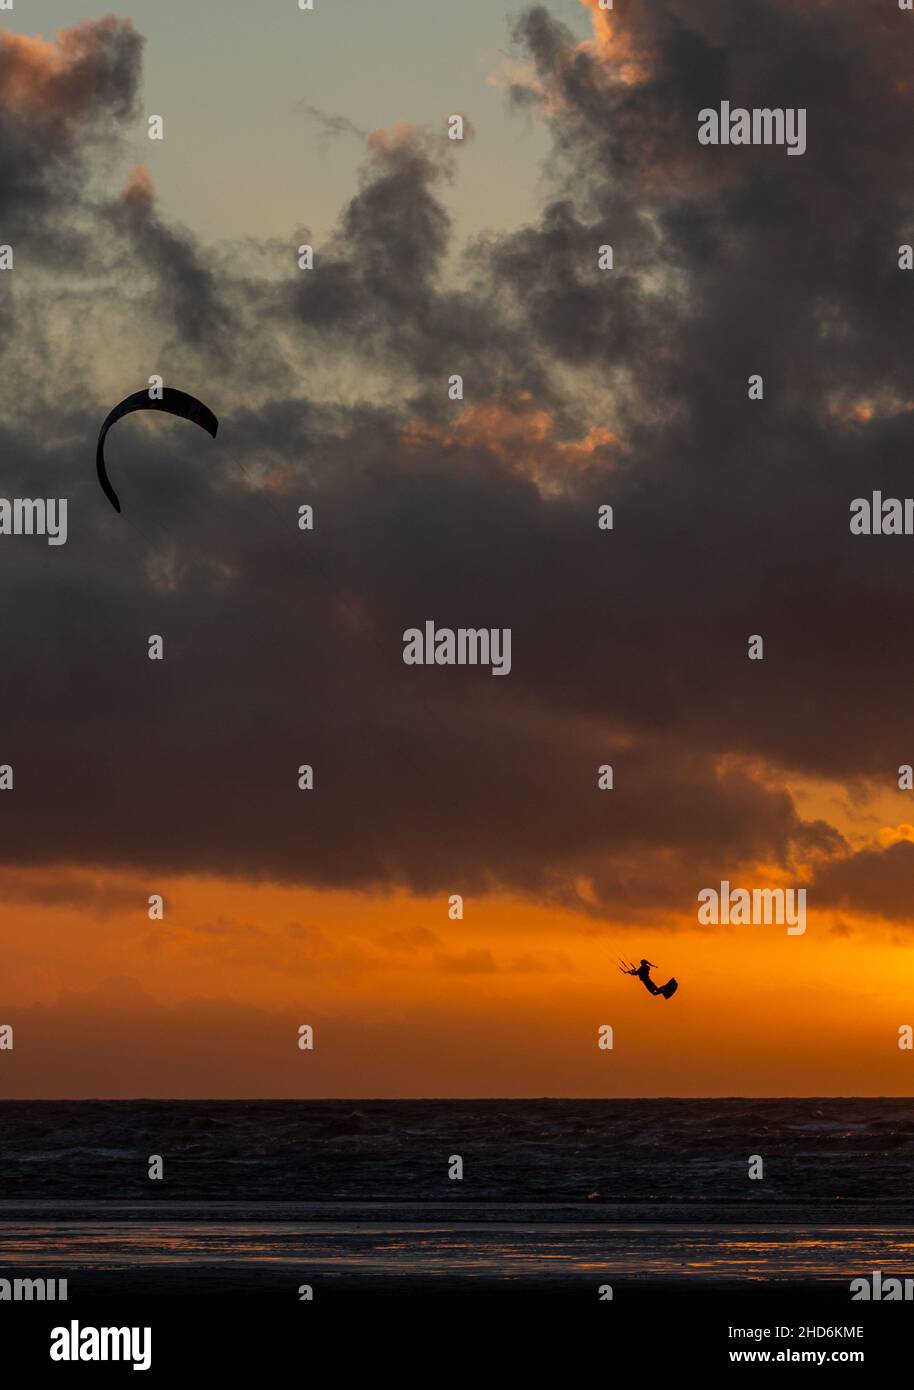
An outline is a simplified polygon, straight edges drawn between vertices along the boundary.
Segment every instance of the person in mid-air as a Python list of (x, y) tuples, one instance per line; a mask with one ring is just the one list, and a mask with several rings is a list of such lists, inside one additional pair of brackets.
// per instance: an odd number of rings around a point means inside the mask
[(625, 972), (639, 978), (652, 995), (656, 995), (661, 992), (659, 987), (650, 979), (650, 970), (657, 967), (652, 963), (645, 959), (641, 959), (639, 967), (633, 968)]
[(657, 986), (650, 977), (650, 971), (657, 966), (642, 957), (639, 967), (632, 964), (631, 968), (620, 967), (625, 973), (639, 978), (651, 995), (660, 995), (667, 999), (671, 997), (678, 987), (677, 981), (673, 977), (663, 986)]

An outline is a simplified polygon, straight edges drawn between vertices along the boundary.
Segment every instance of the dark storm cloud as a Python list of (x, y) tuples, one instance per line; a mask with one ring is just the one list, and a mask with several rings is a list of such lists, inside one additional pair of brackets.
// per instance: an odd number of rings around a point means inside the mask
[[(909, 589), (908, 543), (851, 539), (847, 530), (847, 503), (873, 486), (897, 496), (908, 491), (912, 429), (910, 369), (912, 280), (897, 269), (897, 247), (914, 228), (914, 149), (903, 133), (911, 123), (914, 89), (904, 74), (913, 36), (899, 14), (888, 24), (883, 6), (770, 4), (745, 11), (711, 4), (620, 5), (614, 22), (635, 34), (626, 52), (647, 69), (641, 82), (614, 81), (592, 52), (583, 51), (539, 8), (518, 25), (556, 112), (557, 175), (572, 197), (547, 209), (541, 225), (501, 240), (496, 262), (558, 359), (596, 362), (609, 378), (629, 377), (617, 417), (635, 464), (623, 497), (628, 519), (614, 549), (632, 628), (642, 628), (663, 658), (650, 672), (628, 663), (620, 675), (627, 716), (659, 715), (697, 736), (832, 775), (865, 774), (908, 736), (907, 694), (912, 665), (899, 623)], [(708, 149), (696, 143), (697, 111), (724, 98), (749, 105), (797, 104), (808, 107), (809, 152), (795, 160), (778, 148)], [(597, 230), (616, 247), (616, 269), (603, 294), (580, 292), (584, 244)], [(746, 634), (766, 634), (769, 660), (763, 668), (732, 659)], [(765, 374), (765, 404), (747, 402), (745, 381), (752, 371)], [(849, 409), (857, 401), (877, 408), (869, 425), (855, 424)], [(655, 564), (656, 589), (649, 591), (636, 550)], [(586, 688), (595, 672), (580, 668)]]
[(911, 922), (912, 914), (911, 892), (914, 881), (914, 844), (904, 839), (884, 849), (867, 849), (822, 867), (811, 890), (817, 903), (840, 908), (862, 909), (869, 913), (896, 921)]
[(45, 906), (91, 912), (96, 919), (128, 911), (135, 906), (143, 887), (139, 883), (129, 887), (112, 884), (110, 880), (100, 878), (96, 881), (74, 874), (55, 875), (51, 878), (39, 872), (26, 873), (4, 868), (0, 872), (0, 892), (5, 903), (12, 904), (24, 903), (34, 906)]
[[(125, 516), (111, 516), (91, 476), (95, 431), (113, 401), (70, 395), (66, 417), (6, 427), (4, 495), (70, 495), (70, 542), (56, 553), (34, 538), (3, 539), (1, 698), (16, 792), (0, 798), (3, 855), (26, 862), (82, 860), (164, 870), (201, 869), (331, 885), (393, 885), (452, 892), (504, 887), (602, 912), (691, 911), (697, 889), (754, 863), (812, 864), (835, 904), (867, 907), (869, 882), (832, 826), (801, 818), (776, 769), (881, 787), (911, 751), (910, 539), (849, 537), (848, 502), (875, 486), (900, 497), (910, 490), (911, 281), (896, 268), (897, 245), (914, 233), (907, 34), (865, 6), (757, 4), (741, 25), (723, 5), (616, 3), (616, 49), (581, 45), (537, 7), (515, 29), (554, 135), (553, 194), (536, 223), (473, 243), (450, 274), (451, 227), (442, 192), (459, 174), (459, 153), (443, 135), (404, 126), (371, 136), (360, 184), (311, 271), (260, 279), (171, 225), (142, 174), (115, 200), (70, 204), (75, 185), (42, 187), (61, 217), (92, 219), (108, 259), (109, 374), (126, 318), (141, 308), (153, 363), (221, 417), (213, 446), (174, 422), (123, 420), (107, 441)], [(697, 110), (723, 100), (808, 107), (809, 152), (698, 147)], [(401, 632), (429, 617), (439, 624), (513, 628), (513, 673), (403, 666)], [(106, 99), (116, 127), (132, 66), (116, 48), (123, 75)], [(75, 162), (90, 160), (100, 136), (73, 129)], [(40, 235), (44, 220), (25, 192), (14, 211)], [(148, 634), (164, 634), (166, 661), (146, 661)], [(316, 791), (297, 791), (298, 764), (315, 765)], [(747, 400), (749, 373), (765, 374), (765, 402)], [(464, 375), (466, 402), (447, 401), (447, 376)], [(765, 662), (746, 660), (749, 634), (765, 636)], [(614, 764), (615, 791), (597, 791), (597, 766)], [(316, 531), (297, 531), (297, 507), (315, 506)], [(615, 506), (616, 530), (597, 531), (597, 506)], [(598, 246), (614, 246), (615, 271), (597, 270)]]
[(56, 44), (7, 32), (0, 33), (0, 216), (5, 241), (21, 243), (18, 249), (33, 263), (53, 263), (65, 252), (71, 263), (82, 240), (70, 214), (81, 201), (92, 157), (136, 112), (143, 40), (128, 21), (110, 16), (65, 30)]
[(216, 272), (206, 261), (189, 233), (166, 224), (156, 210), (152, 186), (145, 169), (135, 169), (123, 193), (108, 209), (108, 215), (123, 238), (125, 261), (139, 265), (150, 281), (150, 306), (161, 317), (170, 319), (175, 333), (190, 346), (205, 343), (211, 352), (230, 352), (238, 329), (235, 317), (223, 300)]
[[(458, 362), (472, 361), (474, 373), (485, 379), (488, 392), (533, 389), (548, 399), (547, 373), (523, 334), (493, 311), (489, 281), (483, 293), (445, 287), (442, 273), (451, 238), (451, 220), (440, 199), (440, 186), (456, 177), (457, 145), (444, 134), (402, 125), (389, 132), (375, 132), (370, 138), (359, 191), (344, 209), (329, 244), (318, 251), (320, 273), (301, 276), (290, 301), (296, 329), (322, 350), (328, 344), (386, 359), (393, 370), (412, 372), (424, 411), (447, 415), (447, 393), (427, 391), (433, 376), (447, 377)], [(445, 403), (436, 413), (435, 401)]]

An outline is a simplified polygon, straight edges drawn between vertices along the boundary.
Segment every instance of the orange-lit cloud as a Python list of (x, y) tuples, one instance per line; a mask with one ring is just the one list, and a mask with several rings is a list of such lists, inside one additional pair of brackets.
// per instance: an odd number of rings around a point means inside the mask
[(583, 51), (594, 52), (619, 80), (627, 85), (633, 85), (646, 81), (650, 72), (649, 56), (646, 46), (637, 39), (631, 28), (626, 28), (623, 15), (616, 9), (608, 10), (600, 8), (599, 0), (580, 0), (581, 4), (590, 12), (594, 38), (580, 46)]
[(865, 399), (853, 399), (843, 395), (836, 395), (828, 404), (828, 414), (842, 425), (868, 425), (878, 418), (888, 418), (901, 412), (909, 412), (914, 410), (914, 402), (899, 399), (896, 395), (887, 393)]
[(111, 69), (105, 60), (111, 46), (123, 46), (124, 40), (139, 42), (130, 22), (110, 15), (99, 20), (80, 23), (60, 32), (55, 41), (7, 32), (0, 33), (0, 103), (20, 118), (65, 123), (81, 118), (96, 106), (111, 75)]
[(555, 419), (550, 411), (539, 406), (530, 392), (523, 392), (509, 399), (491, 399), (465, 407), (452, 425), (444, 427), (418, 419), (408, 422), (403, 431), (403, 440), (409, 448), (429, 447), (487, 451), (504, 467), (530, 478), (545, 492), (558, 488), (597, 461), (605, 468), (618, 457), (619, 445), (616, 436), (606, 427), (592, 426), (578, 440), (562, 440), (555, 436)]
[(155, 196), (155, 189), (148, 169), (142, 165), (137, 165), (131, 170), (125, 183), (122, 196), (126, 202), (139, 204), (147, 207), (151, 205)]
[[(380, 128), (371, 132), (366, 139), (367, 152), (376, 160), (389, 164), (419, 164), (425, 177), (431, 182), (452, 175), (451, 162), (460, 143), (449, 138), (446, 131), (416, 124), (405, 120), (401, 120), (388, 129)], [(463, 141), (472, 139), (475, 130), (468, 117), (464, 116)]]
[(579, 42), (566, 41), (556, 55), (556, 69), (549, 73), (531, 62), (506, 57), (487, 78), (493, 86), (522, 89), (538, 98), (540, 118), (547, 119), (567, 109), (568, 103), (562, 88), (563, 80), (581, 58), (595, 60), (599, 73), (626, 86), (632, 86), (647, 81), (651, 68), (650, 44), (645, 34), (635, 32), (618, 10), (607, 11), (600, 8), (598, 0), (579, 0), (590, 13), (593, 38)]

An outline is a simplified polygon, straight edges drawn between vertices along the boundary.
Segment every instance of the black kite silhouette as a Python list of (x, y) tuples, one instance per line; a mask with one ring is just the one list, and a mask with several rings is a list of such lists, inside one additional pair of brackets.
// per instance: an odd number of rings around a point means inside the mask
[(159, 410), (191, 421), (205, 430), (215, 439), (218, 428), (218, 420), (211, 410), (196, 398), (175, 388), (163, 387), (161, 398), (150, 397), (148, 389), (137, 392), (121, 401), (108, 415), (101, 427), (97, 444), (96, 461), (98, 480), (104, 493), (117, 512), (121, 511), (119, 499), (107, 476), (104, 455), (104, 441), (111, 426), (124, 416), (138, 410)]

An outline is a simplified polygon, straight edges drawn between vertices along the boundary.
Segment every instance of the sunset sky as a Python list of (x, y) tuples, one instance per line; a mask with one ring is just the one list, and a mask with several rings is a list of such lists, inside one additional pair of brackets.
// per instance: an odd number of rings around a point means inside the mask
[[(0, 1022), (15, 1026), (15, 1051), (0, 1053), (0, 1094), (13, 1097), (552, 1096), (912, 1094), (914, 1054), (897, 1048), (898, 1027), (914, 1023), (914, 792), (898, 790), (898, 766), (914, 762), (914, 537), (850, 536), (847, 511), (855, 496), (912, 494), (914, 273), (898, 270), (898, 245), (914, 240), (914, 17), (878, 0), (676, 0), (554, 3), (316, 0), (317, 8), (223, 3), (218, 22), (182, 3), (135, 3), (110, 15), (37, 0), (0, 16), (0, 243), (14, 246), (15, 269), (0, 273), (0, 496), (69, 498), (69, 540), (0, 536), (0, 763), (14, 767), (14, 790), (0, 792)], [(107, 439), (108, 468), (125, 510), (115, 515), (94, 478), (95, 437), (107, 410), (155, 374), (204, 400), (221, 420), (217, 440), (164, 415), (120, 421)], [(807, 153), (698, 145), (697, 111), (721, 102), (807, 108)], [(402, 632), (425, 623), (512, 628), (513, 671), (403, 665)], [(808, 928), (800, 938), (775, 925), (699, 927), (696, 894), (725, 880), (742, 887), (806, 887)], [(668, 1004), (617, 973), (616, 955), (654, 960), (681, 988)], [(451, 113), (469, 120), (465, 142), (445, 138)], [(165, 141), (145, 137), (151, 113), (165, 117)], [(315, 507), (314, 532), (296, 529), (300, 504)], [(146, 659), (151, 633), (164, 635), (165, 661)], [(297, 1049), (299, 1024), (315, 1027), (315, 1051)], [(747, 660), (749, 635), (764, 636), (765, 661)], [(315, 790), (297, 789), (301, 763), (315, 766)], [(303, 241), (315, 245), (314, 270), (296, 268)], [(600, 764), (613, 764), (614, 790), (596, 789)], [(764, 375), (764, 401), (747, 399), (751, 373)], [(613, 272), (596, 267), (603, 243), (614, 246)], [(163, 922), (146, 915), (154, 893), (166, 899)], [(448, 918), (450, 895), (464, 895), (464, 920)], [(464, 400), (448, 399), (451, 374), (464, 376)], [(598, 1028), (609, 1023), (616, 1046), (598, 1051)], [(607, 502), (616, 528), (596, 527)]]

